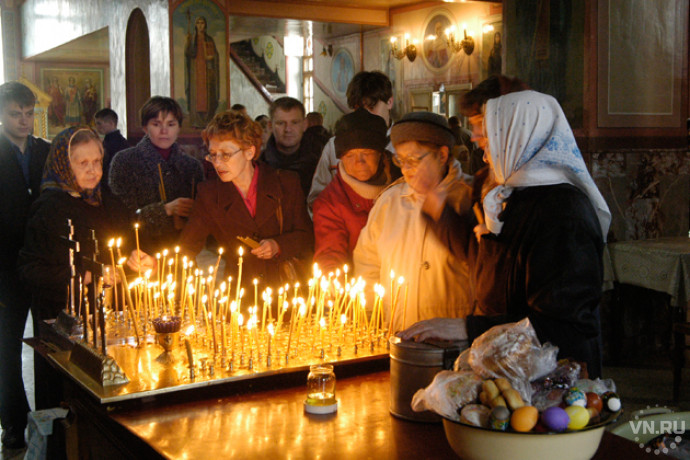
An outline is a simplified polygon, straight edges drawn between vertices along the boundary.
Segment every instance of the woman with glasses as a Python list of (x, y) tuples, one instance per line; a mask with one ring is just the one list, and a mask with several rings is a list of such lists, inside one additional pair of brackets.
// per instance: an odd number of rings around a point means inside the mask
[(337, 125), (334, 144), (336, 156), (339, 160), (337, 173), (332, 181), (317, 198), (313, 206), (313, 213), (315, 240), (315, 252), (314, 259), (325, 273), (340, 268), (345, 264), (352, 266), (352, 254), (361, 230), (364, 226), (375, 199), (399, 174), (396, 167), (391, 170), (390, 153), (384, 151), (388, 141), (386, 137), (387, 126), (383, 118), (361, 108), (341, 118)]
[(183, 119), (182, 109), (174, 99), (155, 95), (143, 105), (140, 112), (142, 128), (146, 135), (136, 146), (120, 152), (112, 159), (109, 176), (109, 184), (111, 189), (125, 204), (142, 226), (140, 232), (141, 246), (144, 251), (154, 252), (174, 245), (191, 211), (196, 186), (204, 179), (202, 167), (199, 161), (183, 152), (177, 141)]
[[(190, 255), (196, 255), (202, 250), (208, 236), (212, 235), (228, 256), (226, 267), (234, 267), (228, 275), (235, 277), (237, 249), (241, 244), (237, 237), (250, 237), (256, 244), (243, 259), (243, 280), (249, 287), (256, 277), (262, 286), (271, 286), (276, 290), (281, 284), (281, 266), (283, 262), (310, 261), (313, 249), (313, 230), (306, 208), (306, 203), (297, 174), (289, 171), (277, 171), (265, 164), (256, 160), (260, 152), (262, 131), (259, 124), (237, 111), (228, 111), (216, 115), (202, 133), (203, 140), (208, 149), (206, 160), (212, 163), (218, 176), (199, 185), (198, 192), (190, 218), (182, 233), (178, 243), (182, 251)], [(144, 253), (141, 260), (145, 268), (153, 268), (157, 261)], [(138, 261), (135, 253), (129, 260), (130, 268), (137, 269)]]
[[(484, 158), (493, 172), (496, 184), (483, 198), (483, 223), (479, 224), (471, 215), (460, 215), (448, 206), (444, 192), (428, 180), (420, 181), (424, 197), (424, 211), (435, 233), (454, 254), (470, 263), (476, 301), (473, 314), (464, 319), (436, 319), (416, 324), (400, 335), (404, 338), (415, 337), (419, 340), (430, 337), (472, 340), (492, 326), (528, 318), (542, 343), (547, 341), (559, 347), (559, 358), (571, 358), (586, 363), (590, 378), (601, 376), (601, 356), (599, 310), (603, 279), (602, 254), (611, 216), (607, 205), (589, 173), (561, 107), (552, 96), (526, 90), (488, 99), (475, 119), (484, 149)], [(467, 98), (477, 96), (469, 92)]]
[[(69, 234), (67, 219), (71, 220), (74, 231), (72, 238), (79, 242), (79, 256), (92, 258), (95, 251), (91, 233), (94, 229), (102, 262), (110, 265), (110, 259), (106, 257), (108, 239), (127, 234), (125, 229), (130, 228), (129, 215), (119, 199), (101, 187), (103, 146), (97, 133), (87, 127), (71, 127), (59, 133), (53, 141), (44, 169), (41, 185), (41, 194), (31, 208), (26, 230), (25, 244), (20, 252), (18, 266), (21, 276), (32, 292), (31, 309), (35, 333), (40, 334), (42, 320), (54, 318), (66, 307), (67, 289), (70, 281), (69, 248), (65, 240)], [(60, 402), (60, 379), (43, 359), (35, 360), (36, 396), (36, 406), (39, 410), (54, 407)], [(91, 273), (83, 273), (84, 284), (91, 284)]]
[[(388, 316), (392, 314), (392, 332), (400, 331), (420, 320), (438, 317), (463, 317), (470, 313), (471, 291), (468, 280), (467, 264), (454, 256), (447, 247), (431, 230), (421, 211), (424, 196), (417, 191), (416, 178), (432, 173), (436, 179), (435, 185), (447, 191), (450, 203), (458, 213), (470, 212), (471, 192), (470, 177), (462, 173), (459, 163), (449, 153), (455, 141), (446, 119), (440, 115), (427, 112), (414, 112), (406, 115), (391, 128), (391, 140), (396, 150), (393, 160), (401, 168), (404, 180), (397, 181), (381, 194), (372, 208), (366, 225), (361, 232), (354, 253), (355, 275), (361, 275), (369, 284), (380, 283), (388, 290), (390, 285), (398, 292), (398, 280), (401, 275), (405, 282), (400, 286), (396, 304), (391, 306), (392, 293), (385, 293), (384, 302)], [(391, 273), (395, 279), (391, 282)]]

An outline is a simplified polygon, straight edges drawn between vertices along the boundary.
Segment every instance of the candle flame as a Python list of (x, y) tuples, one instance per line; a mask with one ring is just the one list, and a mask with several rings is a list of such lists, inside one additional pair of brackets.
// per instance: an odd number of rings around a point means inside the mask
[(273, 336), (275, 331), (274, 330), (273, 322), (268, 325), (268, 332), (270, 336)]
[(224, 251), (225, 250), (221, 247), (219, 247), (218, 252), (219, 255), (222, 255)]
[(319, 322), (320, 327), (323, 328), (324, 328), (326, 324), (325, 317), (321, 317), (320, 321)]
[(242, 246), (240, 246), (238, 250), (239, 257), (241, 258), (243, 255), (244, 251)]
[(244, 317), (242, 313), (239, 313), (238, 318), (238, 324), (240, 328), (243, 325), (244, 321)]
[(107, 248), (112, 248), (114, 246), (115, 242), (115, 240), (114, 239), (110, 239), (107, 246), (109, 247)]
[(344, 326), (346, 324), (347, 320), (347, 316), (345, 314), (341, 314), (340, 320), (342, 325)]
[(119, 248), (120, 248), (121, 244), (121, 238), (118, 238), (116, 242), (116, 247)]
[(194, 325), (191, 325), (185, 330), (184, 335), (190, 336), (194, 331), (195, 329)]
[(180, 251), (180, 247), (179, 246), (175, 246), (174, 250), (177, 255)]
[(404, 277), (402, 276), (401, 275), (398, 279), (398, 284), (402, 285), (405, 281)]
[(134, 226), (135, 230), (138, 230), (139, 226), (139, 223), (135, 223)]
[(123, 265), (125, 261), (126, 263), (127, 258), (125, 257), (123, 257), (118, 260), (117, 265)]
[(232, 301), (230, 305), (230, 309), (231, 313), (235, 313), (237, 310), (237, 303), (236, 301)]

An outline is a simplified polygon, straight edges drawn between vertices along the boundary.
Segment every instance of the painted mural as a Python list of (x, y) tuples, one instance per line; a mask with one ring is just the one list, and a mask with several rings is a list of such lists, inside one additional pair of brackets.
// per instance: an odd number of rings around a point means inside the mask
[(104, 72), (102, 68), (42, 67), (40, 71), (41, 89), (52, 98), (48, 110), (48, 136), (52, 138), (59, 132), (68, 127), (78, 125), (93, 125), (93, 115), (104, 106), (104, 87), (103, 78)]
[(174, 98), (181, 104), (186, 116), (182, 128), (202, 129), (218, 111), (227, 108), (227, 66), (225, 13), (213, 2), (205, 0), (189, 0), (180, 4), (175, 10), (172, 16)]

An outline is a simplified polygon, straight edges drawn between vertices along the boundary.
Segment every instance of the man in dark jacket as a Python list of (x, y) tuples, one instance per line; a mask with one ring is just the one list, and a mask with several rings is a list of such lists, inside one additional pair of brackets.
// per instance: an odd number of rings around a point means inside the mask
[(2, 426), (2, 446), (8, 448), (19, 448), (25, 446), (24, 433), (29, 409), (22, 378), (21, 342), (32, 296), (20, 284), (16, 267), (18, 253), (23, 245), (26, 220), (29, 208), (39, 193), (43, 168), (49, 149), (48, 143), (31, 135), (33, 129), (35, 96), (29, 88), (18, 82), (9, 82), (0, 86), (0, 181), (0, 422)]
[(97, 112), (94, 117), (96, 125), (96, 129), (100, 135), (104, 135), (103, 144), (104, 149), (103, 164), (103, 175), (101, 181), (101, 187), (108, 188), (108, 175), (111, 161), (115, 154), (122, 150), (129, 148), (130, 146), (126, 139), (117, 128), (118, 120), (118, 116), (116, 112), (108, 108), (104, 108)]
[(314, 172), (325, 142), (314, 139), (310, 136), (303, 136), (306, 128), (304, 105), (298, 100), (290, 97), (281, 97), (273, 102), (269, 108), (270, 124), (272, 135), (269, 139), (261, 158), (275, 169), (281, 169), (295, 171), (300, 175), (300, 183), (305, 195), (308, 194)]

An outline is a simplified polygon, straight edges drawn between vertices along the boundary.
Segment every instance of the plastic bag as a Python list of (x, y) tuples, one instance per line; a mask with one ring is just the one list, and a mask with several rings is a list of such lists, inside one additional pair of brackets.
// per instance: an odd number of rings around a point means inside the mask
[(531, 389), (530, 382), (548, 374), (556, 368), (558, 348), (550, 343), (541, 345), (528, 318), (517, 322), (495, 326), (474, 340), (469, 352), (467, 360), (472, 369), (483, 378), (506, 378), (520, 394), (525, 402), (531, 403)]
[(430, 385), (423, 389), (418, 390), (413, 396), (411, 406), (414, 411), (419, 412), (426, 410), (431, 410), (445, 417), (458, 421), (460, 420), (458, 409), (477, 399), (482, 380), (479, 376), (470, 371), (458, 372), (444, 370), (437, 373)]

